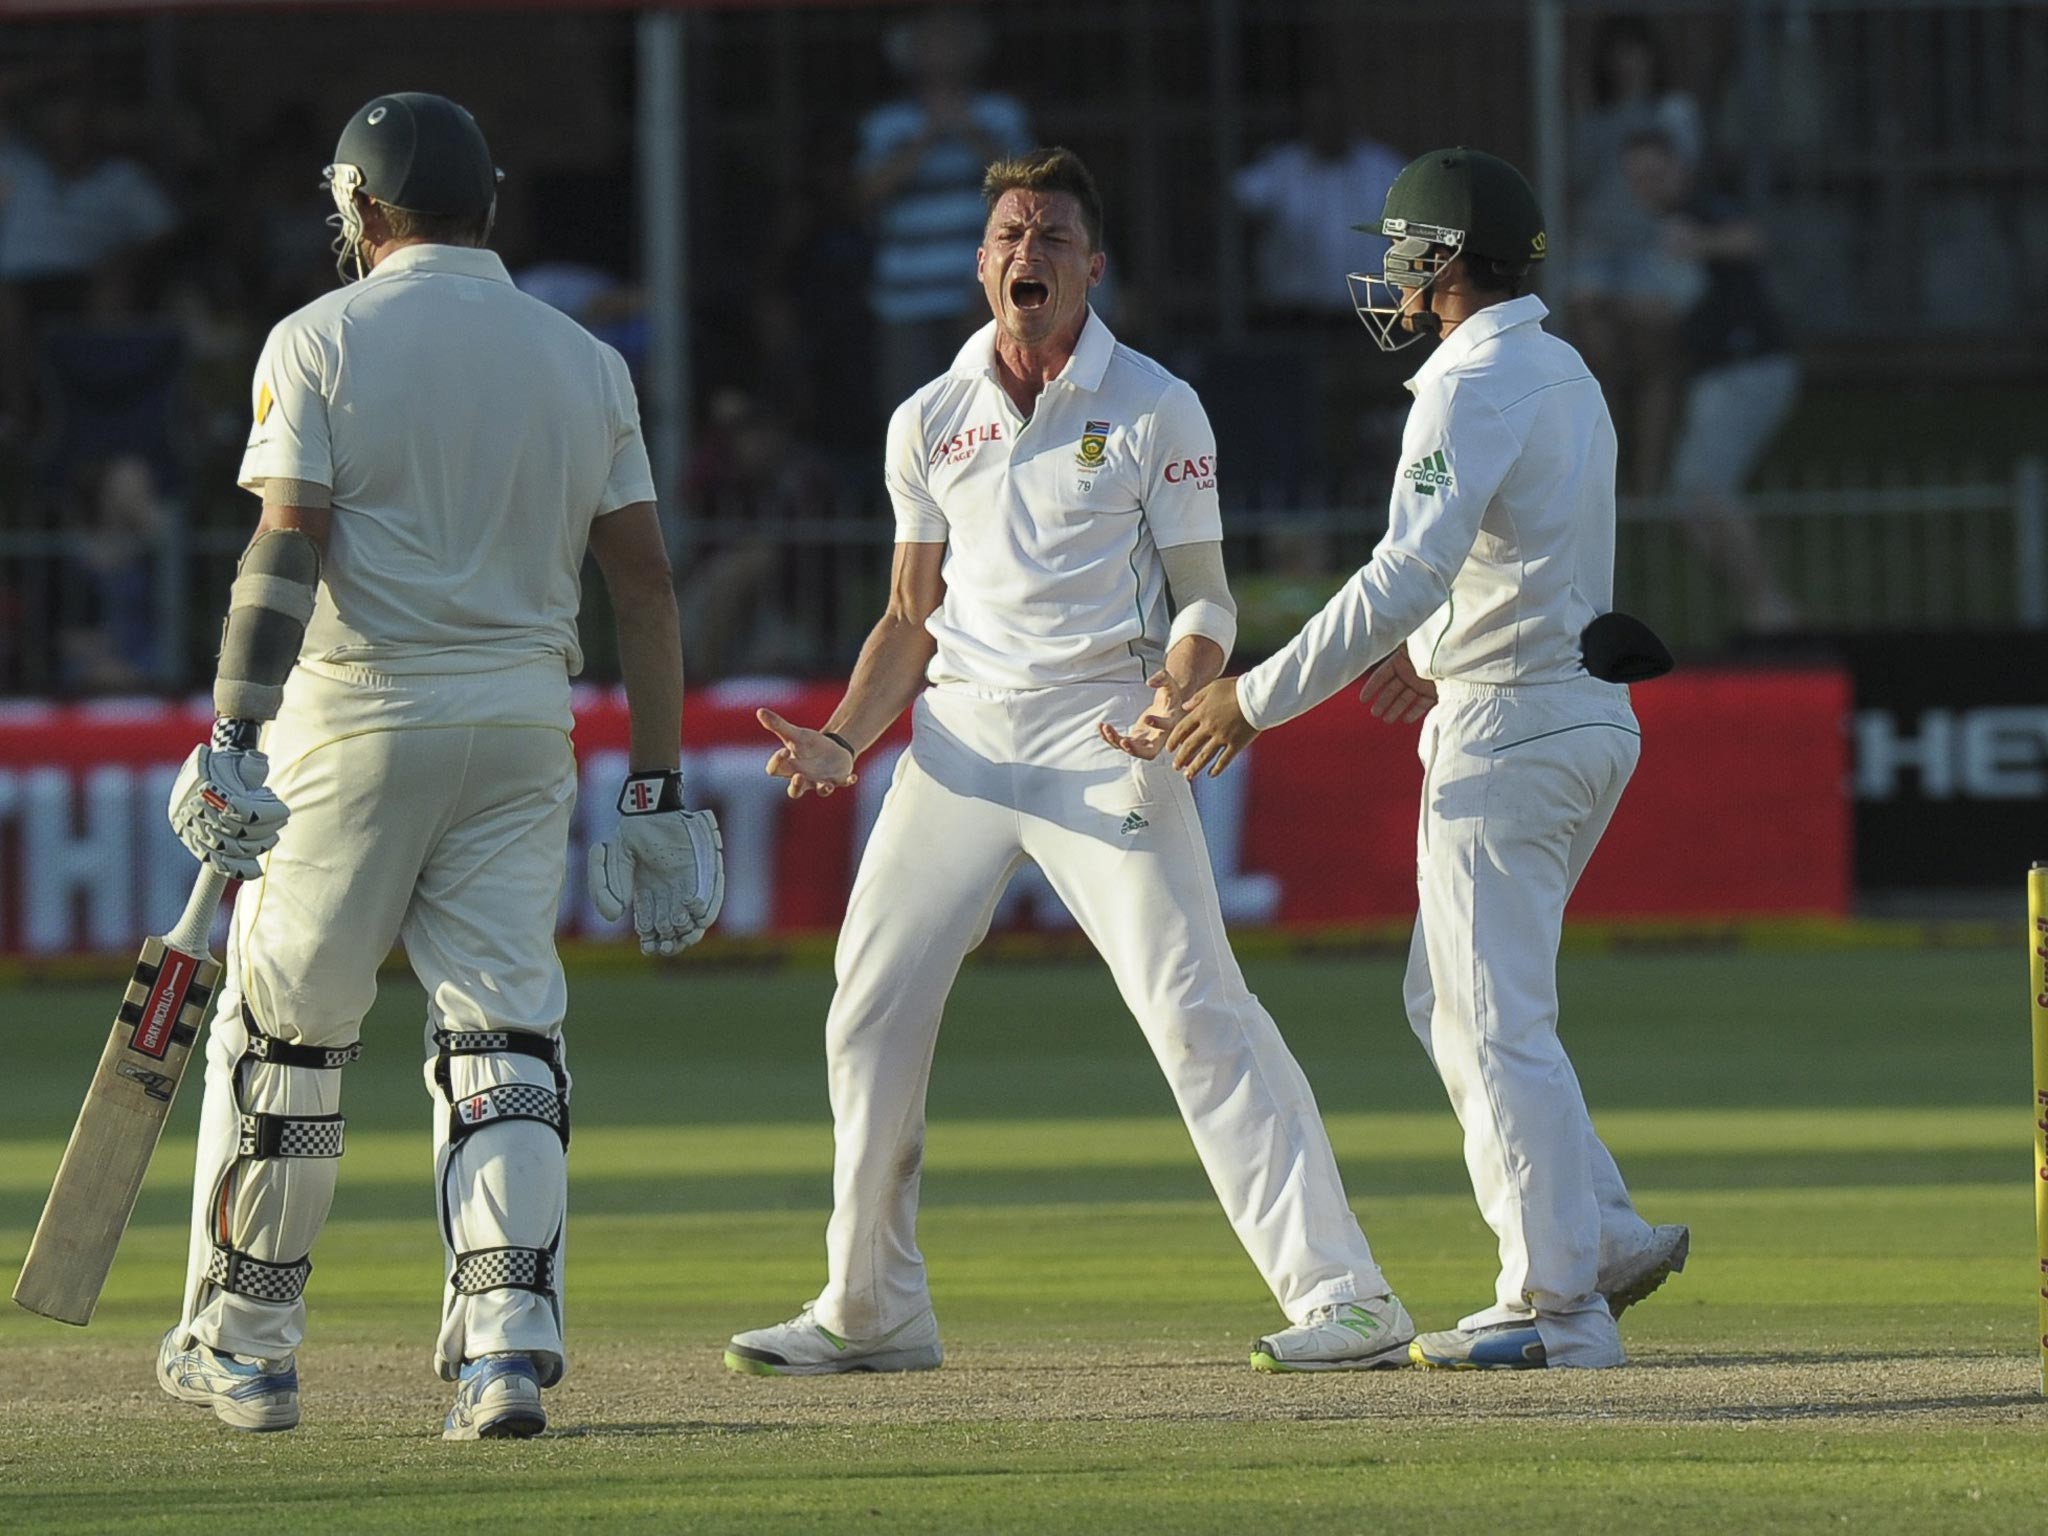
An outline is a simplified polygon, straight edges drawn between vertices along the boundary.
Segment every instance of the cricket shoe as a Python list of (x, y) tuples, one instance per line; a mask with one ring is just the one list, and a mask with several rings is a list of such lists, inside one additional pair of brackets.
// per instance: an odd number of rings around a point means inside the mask
[(764, 1375), (805, 1375), (856, 1372), (895, 1372), (937, 1369), (944, 1361), (934, 1314), (928, 1309), (890, 1332), (870, 1339), (846, 1339), (816, 1321), (812, 1304), (808, 1304), (789, 1322), (734, 1335), (724, 1354), (724, 1365), (736, 1372)]
[(1412, 1320), (1399, 1299), (1389, 1294), (1360, 1302), (1344, 1302), (1313, 1309), (1304, 1322), (1254, 1341), (1249, 1362), (1255, 1370), (1268, 1372), (1349, 1371), (1403, 1368), (1410, 1363), (1409, 1345), (1417, 1334)]
[(266, 1360), (218, 1352), (197, 1341), (183, 1350), (174, 1343), (179, 1329), (173, 1328), (163, 1338), (157, 1363), (157, 1379), (165, 1392), (179, 1401), (209, 1406), (224, 1424), (256, 1433), (294, 1429), (300, 1421), (298, 1385), (294, 1357)]
[(538, 1436), (547, 1427), (547, 1415), (542, 1404), (539, 1377), (529, 1356), (514, 1352), (498, 1352), (485, 1355), (462, 1365), (456, 1399), (445, 1420), (443, 1440), (522, 1439)]
[(1409, 1348), (1412, 1362), (1425, 1368), (1467, 1370), (1541, 1369), (1547, 1367), (1547, 1352), (1538, 1328), (1530, 1321), (1509, 1321), (1472, 1329), (1453, 1329), (1417, 1334)]
[(1601, 1272), (1597, 1281), (1597, 1290), (1606, 1299), (1610, 1313), (1617, 1318), (1630, 1306), (1644, 1300), (1664, 1284), (1672, 1274), (1683, 1271), (1689, 1254), (1689, 1227), (1667, 1223), (1653, 1228), (1650, 1242), (1639, 1252)]

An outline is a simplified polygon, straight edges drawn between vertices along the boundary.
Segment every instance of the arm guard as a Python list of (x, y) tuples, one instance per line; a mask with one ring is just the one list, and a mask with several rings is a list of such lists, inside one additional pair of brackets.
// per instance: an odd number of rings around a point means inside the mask
[(311, 537), (301, 531), (273, 529), (259, 535), (244, 554), (231, 590), (230, 609), (223, 635), (214, 693), (215, 714), (225, 719), (263, 721), (274, 718), (282, 702), (284, 681), (295, 663), (314, 607), (319, 571), (319, 551)]
[(1160, 550), (1171, 598), (1177, 610), (1169, 635), (1168, 651), (1189, 635), (1201, 635), (1219, 645), (1228, 662), (1237, 634), (1236, 603), (1228, 588), (1220, 542), (1203, 542)]

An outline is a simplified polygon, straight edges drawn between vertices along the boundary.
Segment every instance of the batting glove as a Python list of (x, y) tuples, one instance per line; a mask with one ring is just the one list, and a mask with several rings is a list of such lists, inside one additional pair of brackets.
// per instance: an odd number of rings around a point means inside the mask
[(171, 828), (198, 860), (226, 875), (250, 882), (262, 876), (259, 858), (275, 846), (291, 812), (266, 784), (268, 757), (257, 749), (218, 748), (202, 743), (185, 761), (173, 785), (168, 811)]
[(721, 912), (725, 887), (722, 840), (714, 812), (684, 810), (680, 772), (632, 775), (626, 782), (619, 801), (620, 821), (616, 832), (590, 849), (588, 870), (590, 895), (600, 915), (614, 922), (630, 907), (642, 954), (672, 955), (697, 943)]

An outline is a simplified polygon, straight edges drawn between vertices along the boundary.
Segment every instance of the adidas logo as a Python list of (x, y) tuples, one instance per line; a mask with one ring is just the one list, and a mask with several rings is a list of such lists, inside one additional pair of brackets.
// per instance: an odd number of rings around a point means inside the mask
[(1439, 449), (1407, 468), (1403, 473), (1403, 478), (1408, 479), (1420, 495), (1434, 495), (1439, 487), (1448, 489), (1453, 483), (1443, 452)]
[(1121, 825), (1120, 830), (1120, 835), (1131, 835), (1149, 826), (1147, 819), (1135, 809), (1127, 814)]

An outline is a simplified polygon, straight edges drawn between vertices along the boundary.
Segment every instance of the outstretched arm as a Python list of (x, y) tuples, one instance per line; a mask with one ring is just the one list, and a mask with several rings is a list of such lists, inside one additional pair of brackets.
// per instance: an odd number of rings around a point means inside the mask
[(794, 799), (813, 789), (822, 795), (855, 782), (854, 760), (881, 736), (921, 690), (936, 645), (925, 625), (944, 597), (943, 543), (897, 543), (887, 609), (865, 642), (842, 699), (821, 730), (794, 725), (770, 709), (759, 710), (758, 719), (781, 743), (766, 764), (768, 774), (788, 780), (788, 795)]

